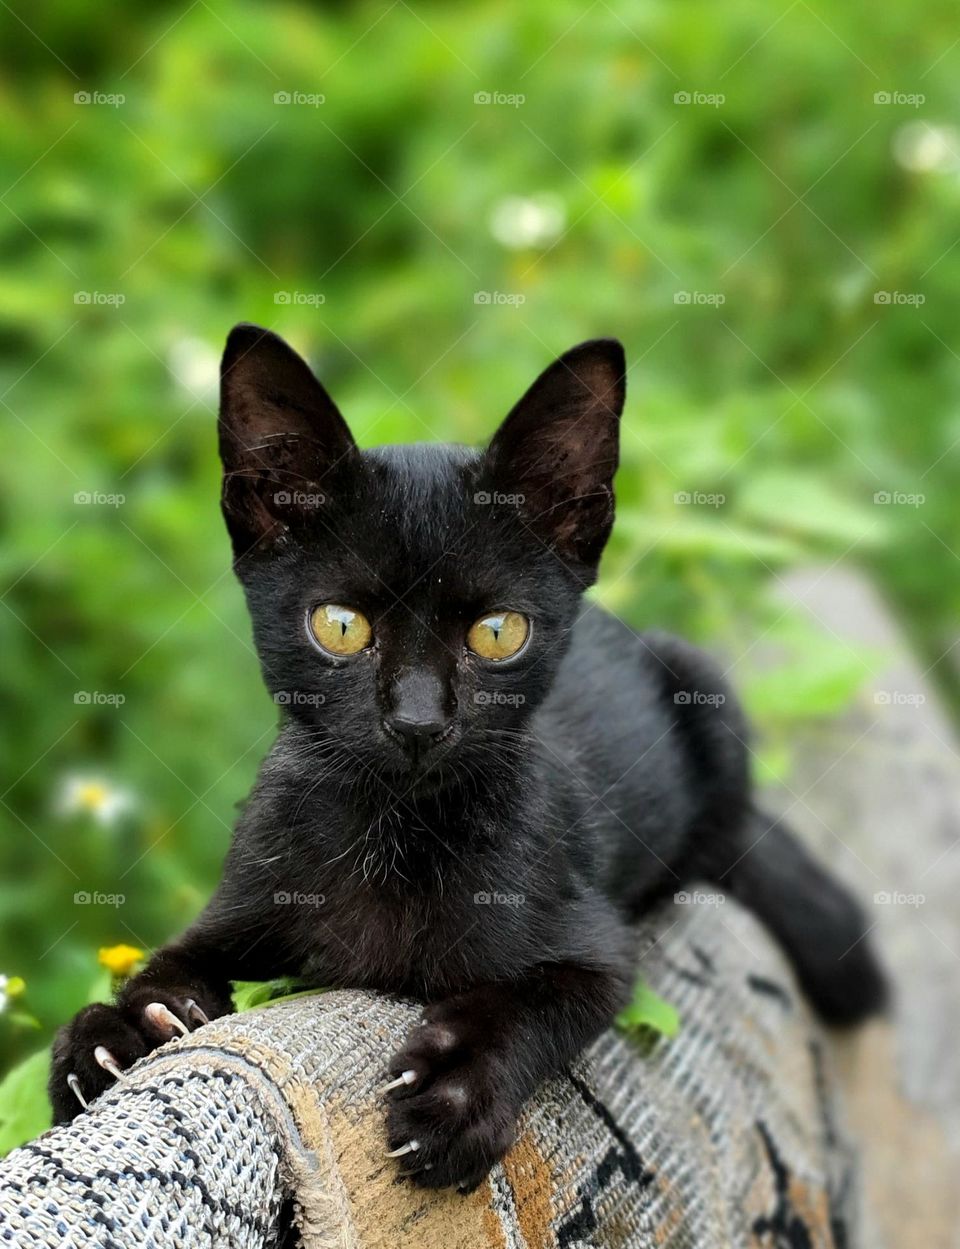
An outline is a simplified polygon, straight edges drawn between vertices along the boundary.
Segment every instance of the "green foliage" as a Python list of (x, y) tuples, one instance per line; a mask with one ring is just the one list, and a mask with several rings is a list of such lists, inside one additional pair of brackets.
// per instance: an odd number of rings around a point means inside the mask
[(322, 991), (314, 987), (301, 987), (303, 982), (289, 977), (281, 977), (265, 982), (234, 981), (232, 996), (234, 1008), (238, 1013), (247, 1011), (263, 1006), (289, 1001), (302, 997), (313, 996)]
[(50, 1065), (50, 1050), (46, 1047), (18, 1063), (0, 1082), (0, 1157), (21, 1144), (34, 1138), (50, 1126), (51, 1112), (46, 1096), (46, 1087)]
[(629, 1034), (652, 1032), (669, 1038), (675, 1036), (679, 1031), (681, 1022), (677, 1010), (668, 1002), (662, 998), (643, 982), (639, 981), (635, 987), (631, 1001), (618, 1015), (615, 1022), (617, 1027)]
[[(554, 353), (597, 333), (621, 336), (631, 365), (616, 531), (595, 596), (636, 625), (675, 628), (723, 653), (758, 725), (760, 777), (785, 774), (795, 727), (833, 715), (872, 665), (780, 599), (780, 581), (796, 566), (848, 558), (868, 567), (930, 666), (953, 643), (960, 609), (960, 513), (955, 505), (960, 383), (953, 308), (960, 277), (953, 6), (895, 0), (871, 11), (786, 0), (669, 3), (420, 5), (146, 4), (99, 10), (71, 1), (0, 14), (6, 70), (1, 98), (0, 397), (5, 442), (0, 464), (0, 646), (3, 688), (0, 973), (24, 975), (43, 1037), (85, 1002), (98, 946), (124, 942), (150, 949), (189, 923), (215, 883), (235, 812), (271, 739), (276, 711), (263, 691), (219, 513), (214, 417), (217, 356), (229, 325), (244, 318), (272, 326), (308, 353), (363, 441), (482, 440)], [(38, 1033), (0, 1014), (0, 1071), (35, 1049)], [(873, 102), (882, 90), (923, 93), (923, 104)], [(74, 103), (76, 91), (123, 94), (122, 103)], [(276, 92), (323, 94), (324, 103), (274, 103)], [(524, 96), (522, 104), (474, 103), (477, 91)], [(723, 94), (722, 104), (674, 102), (679, 92)], [(881, 292), (912, 293), (926, 302), (876, 301)], [(923, 496), (923, 503), (875, 502), (875, 496)], [(96, 491), (123, 501), (75, 503)]]

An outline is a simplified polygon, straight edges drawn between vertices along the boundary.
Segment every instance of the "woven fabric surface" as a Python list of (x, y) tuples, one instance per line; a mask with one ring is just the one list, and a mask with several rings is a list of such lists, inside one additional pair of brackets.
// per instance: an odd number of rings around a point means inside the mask
[(725, 905), (666, 905), (639, 933), (644, 978), (680, 1010), (682, 1029), (674, 1039), (606, 1034), (570, 1069), (544, 1087), (527, 1109), (517, 1145), (474, 1194), (425, 1193), (398, 1179), (398, 1165), (385, 1157), (382, 1087), (390, 1055), (419, 1016), (418, 1005), (359, 992), (330, 992), (223, 1019), (149, 1056), (71, 1125), (54, 1129), (0, 1163), (0, 1242), (24, 1246), (135, 1246), (250, 1249), (275, 1243), (283, 1196), (293, 1195), (300, 1234), (308, 1249), (723, 1249), (857, 1249), (856, 1160), (838, 1122), (828, 1042), (808, 1013), (782, 954), (747, 912)]

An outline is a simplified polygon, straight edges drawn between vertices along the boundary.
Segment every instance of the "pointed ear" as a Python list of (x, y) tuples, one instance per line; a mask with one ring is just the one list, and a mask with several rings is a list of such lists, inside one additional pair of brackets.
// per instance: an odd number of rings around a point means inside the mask
[(338, 409), (302, 358), (280, 337), (255, 325), (239, 324), (230, 332), (221, 364), (221, 400), (218, 426), (223, 475), (222, 508), (237, 559), (255, 547), (268, 548), (303, 526), (322, 504), (332, 484), (333, 470), (358, 454), (356, 445)]
[(625, 399), (625, 358), (622, 345), (614, 339), (597, 339), (575, 346), (546, 369), (510, 412), (493, 439), (486, 456), (486, 470), (495, 489), (521, 497), (521, 515), (526, 524), (580, 576), (592, 580), (614, 519), (613, 478), (618, 464), (619, 422)]

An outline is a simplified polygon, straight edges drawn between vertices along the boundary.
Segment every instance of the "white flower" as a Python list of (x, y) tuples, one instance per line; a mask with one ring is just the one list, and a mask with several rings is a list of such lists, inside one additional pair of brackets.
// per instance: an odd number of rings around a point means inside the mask
[(113, 823), (134, 805), (132, 797), (129, 792), (115, 787), (101, 777), (75, 776), (66, 779), (62, 787), (57, 810), (63, 815), (90, 814), (100, 823), (107, 826)]
[(19, 977), (9, 977), (0, 973), (0, 1013), (2, 1013), (10, 999), (23, 993), (25, 986), (23, 979)]
[(960, 134), (955, 127), (934, 125), (920, 120), (900, 126), (893, 136), (893, 154), (898, 163), (912, 172), (953, 172), (960, 168)]
[(167, 358), (167, 367), (177, 384), (196, 400), (211, 400), (217, 397), (219, 386), (219, 353), (206, 342), (196, 337), (186, 337), (177, 340), (169, 347)]
[(566, 222), (566, 213), (562, 200), (557, 196), (547, 192), (529, 197), (508, 196), (494, 206), (489, 223), (492, 234), (503, 246), (517, 250), (532, 247), (543, 247), (555, 241), (563, 232)]

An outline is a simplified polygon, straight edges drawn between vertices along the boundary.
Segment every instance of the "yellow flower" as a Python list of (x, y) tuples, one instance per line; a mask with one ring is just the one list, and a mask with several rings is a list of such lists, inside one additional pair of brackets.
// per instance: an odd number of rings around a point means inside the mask
[(110, 947), (103, 947), (99, 949), (98, 958), (99, 963), (110, 971), (115, 977), (122, 978), (130, 975), (135, 965), (144, 959), (145, 955), (144, 950), (125, 944), (120, 944)]

